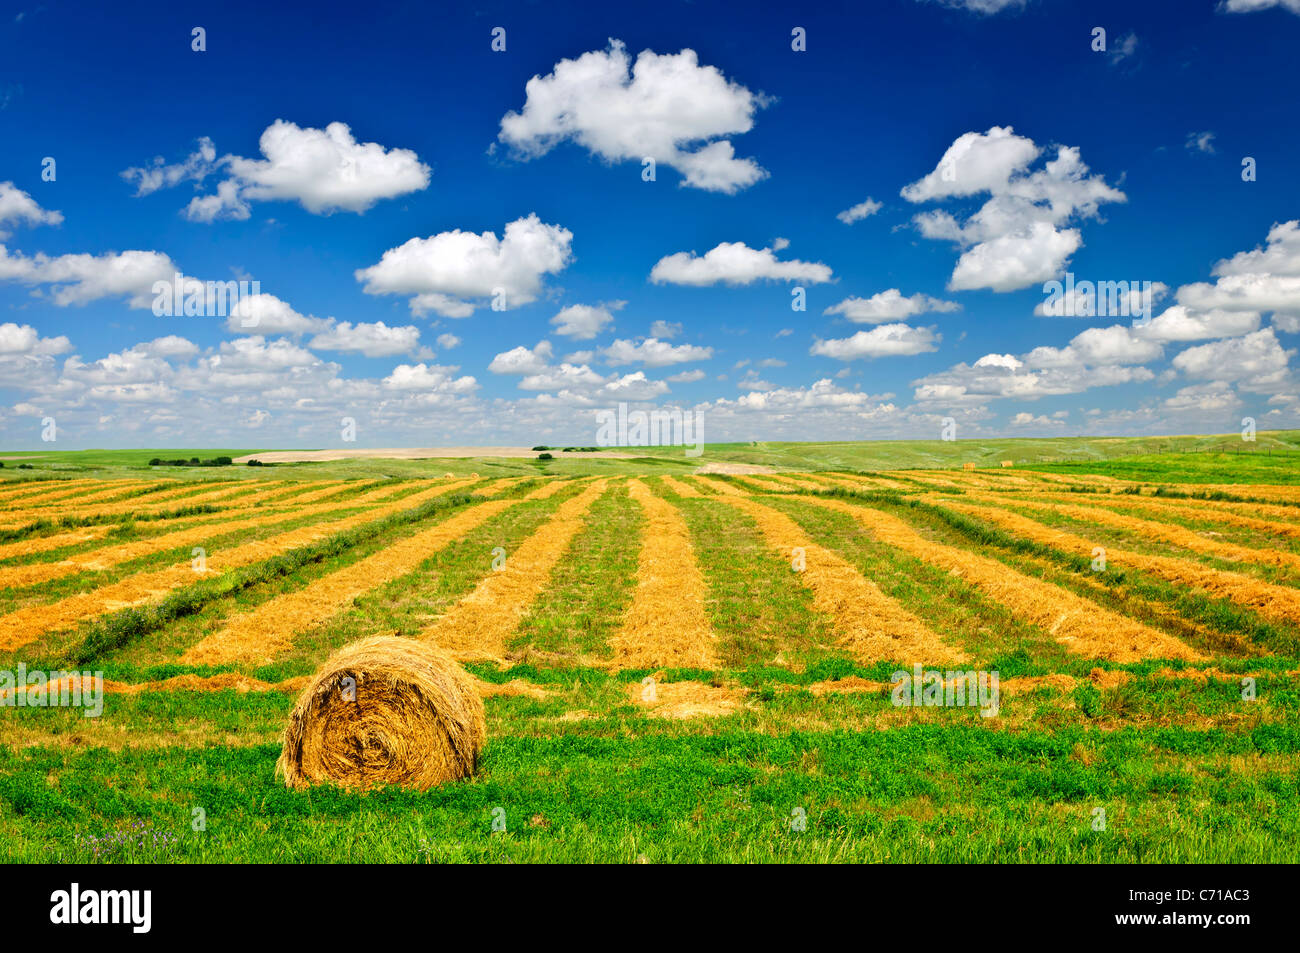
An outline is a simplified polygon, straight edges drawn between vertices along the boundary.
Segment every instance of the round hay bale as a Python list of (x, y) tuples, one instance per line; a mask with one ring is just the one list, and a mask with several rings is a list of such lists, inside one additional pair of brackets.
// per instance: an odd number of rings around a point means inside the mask
[(443, 474), (445, 479), (454, 479), (455, 475), (451, 472), (447, 472)]
[(277, 771), (288, 786), (301, 789), (315, 783), (333, 783), (348, 789), (364, 789), (391, 784), (420, 790), (473, 775), (486, 738), (484, 707), (471, 679), (455, 661), (433, 646), (408, 638), (377, 636), (349, 644), (330, 657), (302, 691), (290, 716)]
[(478, 473), (473, 471), (470, 475), (471, 480), (472, 479), (479, 479), (480, 477)]

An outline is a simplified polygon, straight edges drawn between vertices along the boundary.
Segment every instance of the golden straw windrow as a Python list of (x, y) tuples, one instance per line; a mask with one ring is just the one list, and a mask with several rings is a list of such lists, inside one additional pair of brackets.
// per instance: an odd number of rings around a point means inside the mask
[(374, 554), (316, 580), (300, 590), (275, 597), (252, 610), (236, 615), (220, 630), (189, 648), (181, 658), (183, 664), (204, 665), (268, 662), (291, 647), (297, 634), (330, 619), (362, 594), (409, 573), (446, 546), (458, 540), (499, 513), (527, 499), (538, 499), (555, 494), (555, 487), (566, 485), (556, 480), (521, 498), (486, 500), (444, 519), (430, 528), (393, 541)]
[(1043, 472), (1034, 471), (1033, 474), (1035, 478), (1047, 483), (1070, 485), (1107, 485), (1119, 487), (1132, 485), (1131, 481), (1126, 481), (1106, 475), (1096, 474), (1078, 474), (1066, 476)]
[[(306, 484), (297, 484), (287, 488), (281, 487), (278, 491), (259, 498), (261, 504), (270, 503), (276, 505), (290, 504), (297, 505), (317, 502), (340, 494), (356, 485), (353, 481), (331, 481), (326, 483)], [(410, 483), (397, 483), (391, 488), (394, 492), (404, 486), (410, 486)], [(315, 487), (311, 489), (305, 489), (309, 486)]]
[(749, 497), (748, 493), (727, 480), (710, 477), (702, 481), (717, 491), (720, 495), (740, 497)]
[[(165, 503), (169, 506), (202, 504), (253, 494), (264, 496), (276, 491), (280, 484), (257, 480), (231, 480), (217, 486), (207, 483), (189, 482), (140, 497), (136, 502), (144, 507)], [(79, 499), (75, 501), (79, 506), (83, 501)]]
[[(396, 491), (396, 487), (383, 487), (371, 494), (340, 503), (315, 504), (272, 515), (265, 512), (257, 512), (243, 519), (232, 519), (229, 513), (198, 521), (198, 525), (118, 545), (95, 549), (73, 555), (59, 562), (47, 562), (0, 568), (0, 588), (31, 585), (83, 571), (102, 571), (122, 563), (179, 547), (191, 546), (237, 532), (276, 525), (307, 517), (325, 515), (360, 506), (369, 506)], [(444, 494), (454, 488), (455, 484), (439, 484), (392, 505), (405, 508)]]
[[(1105, 494), (1088, 496), (1086, 505), (1142, 513), (1148, 518), (1167, 516), (1222, 525), (1238, 526), (1270, 534), (1300, 538), (1300, 508), (1258, 503), (1244, 503), (1214, 500), (1188, 500), (1152, 495)], [(974, 501), (1007, 504), (1023, 498), (1022, 494), (980, 491), (966, 494), (964, 498)], [(1073, 494), (1059, 495), (1039, 492), (1032, 497), (1036, 501), (1077, 504), (1078, 496)]]
[(687, 483), (683, 481), (668, 475), (662, 475), (660, 478), (664, 485), (666, 487), (679, 496), (685, 498), (699, 498), (704, 495), (695, 485)]
[(612, 666), (617, 670), (632, 668), (683, 667), (713, 668), (717, 663), (715, 639), (704, 608), (706, 587), (685, 520), (674, 505), (652, 493), (642, 481), (631, 480), (628, 495), (642, 508), (645, 516), (633, 600), (617, 632), (608, 639), (613, 653)]
[(734, 490), (739, 490), (738, 495), (747, 497), (756, 493), (770, 493), (788, 490), (788, 487), (780, 486), (762, 481), (749, 474), (737, 474), (732, 477), (729, 486)]
[(113, 502), (123, 495), (158, 485), (157, 481), (114, 481), (112, 485), (105, 487), (95, 487), (91, 493), (82, 488), (44, 495), (25, 504), (24, 510), (37, 511), (74, 501), (79, 505), (101, 502)]
[(19, 481), (6, 487), (7, 492), (0, 499), (0, 506), (8, 507), (16, 502), (21, 502), (24, 506), (56, 494), (64, 494), (74, 489), (78, 492), (91, 492), (109, 485), (111, 481), (104, 481), (88, 479), (66, 480)]
[[(256, 503), (275, 494), (278, 490), (260, 482), (218, 490), (210, 490), (191, 496), (194, 488), (190, 487), (100, 504), (83, 505), (85, 497), (77, 497), (68, 501), (57, 509), (57, 517), (77, 518), (137, 514), (155, 514), (200, 505), (209, 505), (234, 499), (241, 505)], [(15, 522), (7, 523), (4, 528), (14, 528), (34, 520), (51, 518), (54, 514), (47, 510), (37, 509), (23, 509), (0, 512), (0, 518)]]
[(816, 481), (809, 480), (805, 474), (792, 475), (786, 474), (769, 474), (762, 477), (766, 482), (776, 484), (779, 489), (787, 491), (791, 489), (801, 491), (824, 489), (824, 486)]
[(712, 496), (720, 494), (716, 482), (697, 475), (684, 475), (675, 478), (681, 485), (690, 487), (694, 489), (702, 496)]
[[(89, 592), (69, 596), (51, 603), (24, 607), (0, 617), (0, 650), (19, 648), (48, 632), (55, 631), (105, 612), (158, 600), (174, 589), (207, 577), (250, 565), (343, 531), (402, 512), (429, 499), (451, 492), (476, 481), (459, 481), (439, 486), (380, 508), (372, 509), (340, 519), (299, 528), (267, 539), (248, 542), (227, 550), (215, 549), (207, 554), (206, 572), (198, 573), (189, 561), (157, 571), (139, 573)], [(515, 480), (498, 480), (495, 489), (502, 489), (501, 484), (514, 484)]]
[(111, 524), (83, 527), (46, 536), (20, 540), (5, 544), (0, 544), (0, 560), (23, 556), (100, 539), (116, 527)]
[(507, 553), (502, 569), (491, 572), (467, 595), (420, 633), (419, 638), (429, 640), (458, 659), (484, 659), (503, 661), (508, 640), (529, 608), (543, 591), (554, 569), (584, 525), (584, 518), (594, 503), (606, 492), (609, 480), (600, 480), (561, 504), (550, 518), (512, 552)]
[(1219, 492), (1240, 496), (1248, 496), (1271, 500), (1279, 502), (1300, 503), (1300, 487), (1288, 486), (1251, 484), (1247, 485), (1227, 484), (1199, 484), (1195, 486), (1198, 491), (1210, 493)]
[(1037, 499), (1023, 500), (999, 501), (999, 506), (1018, 505), (1031, 510), (1060, 514), (1076, 520), (1095, 523), (1140, 534), (1145, 539), (1161, 540), (1196, 552), (1230, 561), (1267, 564), (1293, 570), (1300, 569), (1300, 556), (1289, 552), (1263, 547), (1249, 547), (1208, 538), (1193, 530), (1174, 523), (1160, 522), (1114, 512), (1101, 506), (1054, 503)]
[[(1267, 618), (1292, 624), (1300, 623), (1300, 590), (1267, 582), (1245, 574), (1209, 567), (1181, 558), (1143, 554), (1112, 546), (1103, 546), (1108, 566), (1137, 569), (1217, 598), (1224, 598), (1249, 608)], [(1092, 558), (1097, 542), (994, 506), (945, 502), (947, 508), (986, 520), (1024, 538), (1067, 552)]]
[(831, 499), (809, 498), (807, 502), (850, 514), (879, 540), (956, 575), (1008, 608), (1014, 614), (1040, 627), (1071, 653), (1125, 664), (1147, 658), (1199, 659), (1200, 655), (1179, 639), (1111, 611), (1052, 583), (1027, 576), (997, 560), (927, 539), (904, 520), (878, 509)]
[(913, 482), (938, 489), (959, 491), (965, 488), (959, 483), (953, 481), (951, 473), (945, 472), (940, 474), (930, 473), (914, 472), (908, 476)]
[[(113, 504), (113, 510), (96, 507), (94, 512), (153, 512), (187, 506), (210, 504), (236, 499), (242, 503), (246, 500), (261, 500), (283, 493), (283, 485), (268, 481), (251, 480), (238, 482), (230, 481), (222, 485), (202, 484), (190, 484), (169, 489)], [(68, 501), (76, 507), (82, 507), (83, 498)]]
[[(273, 493), (259, 494), (247, 500), (240, 500), (237, 506), (212, 514), (202, 515), (183, 514), (173, 515), (164, 513), (148, 521), (150, 526), (165, 530), (176, 523), (183, 522), (189, 527), (205, 526), (230, 520), (235, 517), (245, 517), (260, 514), (268, 523), (271, 517), (291, 518), (302, 514), (291, 509), (294, 505), (337, 494), (343, 487), (337, 487), (329, 491), (318, 491), (306, 494), (304, 500), (281, 500)], [(116, 524), (106, 523), (104, 525), (79, 528), (50, 536), (0, 545), (0, 559), (15, 557), (101, 537), (114, 529)], [(396, 486), (382, 487), (355, 498), (355, 505), (370, 505), (381, 501), (401, 490), (414, 488), (414, 482)], [(112, 515), (101, 508), (95, 515)], [(128, 512), (133, 515), (142, 511), (132, 507)], [(340, 505), (333, 509), (340, 510), (348, 507)], [(60, 540), (46, 545), (45, 540)]]
[(862, 482), (851, 480), (839, 475), (824, 473), (800, 474), (805, 481), (805, 489), (829, 489), (838, 488), (854, 490), (871, 489), (870, 485)]
[(967, 660), (965, 653), (947, 644), (923, 622), (882, 591), (846, 560), (814, 542), (795, 521), (781, 511), (748, 499), (727, 498), (723, 502), (744, 512), (756, 523), (770, 547), (793, 566), (797, 550), (801, 550), (803, 569), (796, 571), (801, 582), (813, 591), (815, 609), (829, 619), (838, 635), (837, 644), (863, 663), (887, 660), (903, 662), (959, 662)]
[(851, 488), (859, 489), (910, 490), (916, 489), (914, 485), (906, 481), (876, 474), (866, 474), (837, 471), (837, 472), (818, 474), (824, 477), (835, 480)]

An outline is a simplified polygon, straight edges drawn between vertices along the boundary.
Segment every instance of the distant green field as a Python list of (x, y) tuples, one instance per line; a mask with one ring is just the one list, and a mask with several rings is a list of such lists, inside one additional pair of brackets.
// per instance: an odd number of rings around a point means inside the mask
[(1067, 474), (1101, 474), (1127, 480), (1178, 483), (1241, 483), (1300, 484), (1300, 453), (1263, 450), (1230, 453), (1185, 453), (1147, 454), (1111, 460), (1041, 464), (1032, 465), (1034, 470)]
[[(1168, 471), (1162, 477), (1133, 477), (1179, 480), (1194, 474), (1204, 475), (1202, 482), (1217, 482), (1206, 466), (1208, 456), (1217, 459), (1225, 471), (1250, 472), (1251, 460), (1271, 475), (1250, 481), (1292, 482), (1282, 474), (1300, 472), (1300, 431), (1259, 431), (1254, 442), (1244, 442), (1239, 434), (1165, 437), (1118, 437), (1006, 438), (1002, 439), (823, 442), (769, 442), (709, 444), (698, 463), (718, 462), (752, 464), (799, 470), (840, 469), (863, 471), (921, 468), (954, 468), (970, 462), (982, 467), (998, 467), (1003, 460), (1038, 469), (1069, 465), (1076, 472), (1103, 473), (1118, 460), (1133, 460)], [(681, 456), (680, 448), (646, 448), (646, 454), (670, 460)], [(1191, 458), (1183, 467), (1172, 462), (1183, 454)], [(1246, 481), (1244, 476), (1224, 478), (1223, 482)]]
[[(264, 448), (254, 449), (198, 449), (173, 448), (169, 449), (141, 449), (111, 450), (97, 449), (61, 451), (55, 450), (17, 450), (0, 452), (0, 459), (8, 469), (24, 463), (46, 468), (89, 468), (93, 469), (119, 467), (148, 469), (149, 461), (154, 458), (171, 459), (188, 459), (197, 457), (201, 460), (224, 456), (234, 457), (252, 453), (265, 452)], [(167, 467), (159, 469), (172, 470), (184, 469)]]
[[(1300, 483), (1300, 431), (1261, 431), (1254, 442), (1241, 441), (1240, 435), (1153, 437), (1083, 437), (956, 440), (719, 443), (706, 445), (701, 456), (688, 458), (681, 447), (636, 447), (636, 459), (571, 458), (560, 449), (550, 451), (555, 459), (481, 457), (417, 460), (373, 459), (275, 465), (271, 467), (148, 467), (149, 459), (236, 457), (268, 451), (261, 449), (181, 449), (21, 451), (0, 454), (5, 466), (0, 477), (95, 476), (137, 476), (143, 471), (180, 479), (274, 475), (282, 479), (409, 478), (449, 472), (458, 476), (579, 475), (622, 475), (647, 472), (688, 473), (710, 463), (760, 465), (782, 470), (830, 470), (873, 471), (918, 468), (954, 468), (969, 463), (992, 468), (1009, 459), (1017, 466), (1068, 473), (1097, 473), (1135, 480), (1216, 483)], [(19, 463), (31, 464), (32, 469), (16, 470)], [(610, 448), (610, 452), (628, 453), (629, 448)]]

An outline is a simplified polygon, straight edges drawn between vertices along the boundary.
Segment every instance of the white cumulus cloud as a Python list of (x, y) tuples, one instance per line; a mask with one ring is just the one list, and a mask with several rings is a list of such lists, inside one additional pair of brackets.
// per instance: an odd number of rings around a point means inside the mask
[(908, 356), (935, 351), (942, 337), (931, 328), (917, 328), (901, 323), (879, 325), (868, 331), (859, 331), (850, 337), (841, 339), (817, 340), (810, 349), (810, 354), (829, 357), (846, 361), (862, 358), (874, 358), (888, 356)]
[(961, 310), (961, 305), (955, 302), (946, 301), (919, 293), (904, 297), (899, 289), (891, 288), (867, 298), (851, 297), (825, 309), (824, 314), (838, 314), (855, 323), (876, 324), (901, 321), (916, 315), (933, 312), (940, 313), (949, 313)]
[(8, 238), (10, 226), (18, 224), (33, 226), (45, 224), (58, 225), (63, 222), (63, 216), (61, 212), (45, 209), (27, 193), (17, 188), (12, 181), (0, 182), (0, 239)]
[(616, 301), (605, 304), (595, 305), (572, 305), (564, 308), (549, 321), (556, 329), (554, 333), (580, 340), (590, 340), (614, 322), (612, 311), (621, 309), (626, 305), (626, 301)]
[(499, 300), (503, 309), (512, 309), (535, 301), (541, 293), (543, 276), (563, 270), (571, 260), (572, 232), (559, 226), (543, 224), (535, 213), (507, 224), (501, 239), (492, 231), (477, 234), (456, 229), (426, 238), (414, 238), (385, 252), (378, 263), (354, 272), (366, 293), (374, 295), (398, 294), (411, 296), (410, 308), (418, 315), (434, 312), (446, 317), (467, 317), (488, 299)]
[(213, 193), (195, 196), (184, 212), (190, 220), (209, 223), (224, 219), (248, 219), (250, 201), (294, 201), (313, 214), (328, 214), (338, 211), (364, 212), (379, 201), (427, 188), (431, 171), (411, 149), (387, 148), (376, 142), (357, 142), (347, 124), (333, 121), (323, 129), (303, 127), (279, 118), (259, 136), (260, 158), (248, 158), (230, 154), (218, 158), (211, 139), (201, 138), (198, 149), (181, 162), (169, 165), (157, 157), (152, 164), (125, 170), (121, 176), (137, 185), (137, 195), (144, 195), (188, 181), (203, 182), (209, 175), (226, 174)]
[(1108, 185), (1100, 175), (1091, 175), (1077, 148), (1062, 145), (1040, 169), (1028, 171), (1042, 151), (1032, 140), (1017, 135), (1010, 126), (962, 134), (947, 150), (934, 170), (901, 190), (905, 200), (916, 203), (990, 194), (984, 205), (963, 223), (942, 209), (918, 214), (914, 220), (923, 237), (956, 242), (963, 250), (948, 284), (953, 291), (986, 288), (1001, 292), (1017, 290), (1056, 277), (1083, 242), (1078, 228), (1063, 226), (1083, 219), (1096, 218), (1101, 203), (1126, 201), (1126, 195)]
[(676, 345), (651, 337), (637, 343), (626, 339), (619, 339), (600, 351), (607, 365), (613, 366), (640, 363), (648, 367), (661, 367), (711, 359), (713, 355), (712, 348), (684, 344)]
[(562, 142), (573, 141), (609, 163), (650, 158), (683, 174), (683, 185), (730, 194), (754, 184), (767, 174), (754, 160), (737, 158), (729, 136), (750, 131), (756, 111), (768, 103), (765, 97), (727, 79), (716, 67), (700, 65), (696, 52), (687, 48), (676, 54), (658, 54), (646, 49), (632, 62), (623, 42), (611, 39), (608, 48), (558, 62), (547, 76), (534, 76), (526, 85), (522, 111), (509, 111), (501, 120), (498, 139), (526, 158), (540, 157)]
[(655, 283), (666, 283), (700, 287), (718, 284), (747, 285), (760, 280), (797, 281), (812, 283), (824, 283), (832, 280), (832, 270), (828, 265), (797, 260), (778, 260), (773, 249), (752, 249), (742, 242), (723, 242), (699, 258), (692, 252), (679, 252), (660, 259), (651, 270), (650, 280)]
[(883, 207), (881, 203), (869, 197), (863, 201), (836, 214), (836, 218), (844, 224), (849, 225), (875, 214)]

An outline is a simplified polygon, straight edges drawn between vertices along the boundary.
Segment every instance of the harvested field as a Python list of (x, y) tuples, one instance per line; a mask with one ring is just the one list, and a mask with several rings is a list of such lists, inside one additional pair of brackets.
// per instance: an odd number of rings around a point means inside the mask
[(918, 618), (905, 610), (845, 560), (813, 542), (792, 519), (778, 511), (748, 499), (729, 498), (725, 502), (742, 510), (757, 524), (770, 545), (786, 560), (797, 558), (801, 549), (804, 568), (795, 571), (801, 582), (814, 591), (814, 606), (831, 620), (835, 632), (840, 635), (836, 643), (859, 661), (894, 660), (933, 662), (957, 662), (965, 660), (965, 654), (946, 644)]
[(903, 520), (875, 508), (821, 499), (813, 503), (850, 514), (881, 540), (944, 569), (985, 592), (1037, 626), (1073, 653), (1118, 662), (1131, 662), (1146, 658), (1198, 658), (1199, 654), (1175, 638), (1111, 612), (1060, 587), (1023, 575), (994, 559), (927, 540)]
[[(350, 508), (369, 505), (390, 495), (395, 488), (384, 488), (374, 494), (339, 504), (325, 504), (289, 510), (279, 520), (264, 514), (233, 521), (228, 513), (217, 519), (201, 521), (202, 525), (194, 528), (163, 533), (140, 541), (90, 551), (61, 561), (0, 569), (0, 588), (31, 585), (79, 572), (99, 571), (154, 553), (204, 543), (212, 545), (211, 541), (228, 534), (299, 520), (304, 517), (326, 515)], [(399, 504), (405, 507), (436, 497), (468, 483), (444, 484), (418, 493)], [(373, 512), (380, 514), (394, 511), (380, 508)]]
[[(1232, 496), (1261, 502), (1155, 496), (1153, 483), (986, 470), (716, 472), (604, 471), (477, 480), (471, 477), (310, 479), (81, 481), (0, 487), (0, 578), (10, 587), (0, 592), (0, 768), (0, 801), (0, 832), (10, 854), (62, 858), (66, 849), (25, 792), (37, 790), (98, 818), (94, 788), (139, 814), (177, 810), (187, 831), (189, 806), (209, 797), (216, 827), (257, 844), (270, 815), (304, 856), (326, 823), (376, 823), (394, 860), (410, 815), (448, 842), (470, 838), (485, 796), (508, 812), (510, 837), (585, 837), (612, 821), (644, 851), (655, 848), (626, 812), (694, 830), (718, 816), (717, 843), (766, 844), (796, 804), (839, 845), (890, 838), (889, 817), (903, 816), (956, 860), (967, 857), (969, 812), (979, 811), (1000, 851), (1026, 823), (1042, 856), (1075, 857), (1098, 841), (1087, 812), (1095, 801), (1109, 805), (1117, 843), (1198, 857), (1283, 856), (1293, 838), (1254, 826), (1247, 846), (1232, 839), (1194, 848), (1207, 810), (1234, 832), (1284, 808), (1299, 755), (1291, 746), (1300, 657), (1300, 589), (1290, 584), (1300, 512), (1264, 487), (1238, 487)], [(365, 717), (328, 753), (289, 749), (284, 785), (273, 777), (280, 738), (298, 699), (301, 734), (355, 712), (326, 705), (366, 661), (334, 671), (325, 661), (373, 639), (436, 650), (465, 676), (443, 699), (462, 706), (461, 739), (433, 771), (407, 746), (405, 768), (390, 774), (364, 754)], [(420, 710), (415, 735), (436, 732), (419, 688), (403, 688), (383, 722)], [(898, 679), (920, 669), (941, 705), (899, 706)], [(1087, 570), (1094, 543), (1079, 526), (1139, 544), (1106, 547), (1109, 573)], [(423, 788), (438, 801), (384, 801), (414, 793), (353, 794), (382, 783)], [(3, 679), (21, 663), (51, 676), (20, 691)], [(87, 718), (63, 699), (90, 698), (101, 684), (102, 717)], [(999, 674), (996, 701), (977, 704), (975, 685)], [(398, 751), (412, 736), (400, 725), (381, 741)], [(333, 778), (342, 790), (299, 792), (296, 786)], [(255, 792), (224, 803), (195, 789)], [(193, 545), (207, 549), (207, 573), (193, 571)], [(1157, 789), (1161, 810), (1133, 821)], [(483, 838), (515, 858), (516, 840)]]
[(1289, 552), (1267, 549), (1257, 549), (1214, 540), (1176, 524), (1159, 522), (1112, 512), (1104, 508), (1036, 502), (1030, 504), (1031, 508), (1044, 510), (1087, 522), (1094, 522), (1141, 535), (1144, 539), (1161, 540), (1189, 550), (1231, 561), (1269, 564), (1293, 570), (1300, 569), (1300, 556)]
[(0, 560), (33, 554), (98, 539), (107, 534), (113, 527), (109, 525), (87, 527), (37, 538), (20, 540), (14, 543), (0, 544)]
[[(1105, 552), (1108, 566), (1137, 569), (1216, 598), (1225, 598), (1251, 609), (1267, 618), (1288, 624), (1300, 624), (1300, 589), (1270, 583), (1240, 573), (1208, 567), (1186, 559), (1145, 554), (1107, 545)], [(1064, 552), (1091, 558), (1097, 542), (997, 507), (946, 502), (947, 508), (987, 520), (1024, 538), (1051, 546)]]
[[(1087, 506), (1140, 514), (1139, 518), (1165, 525), (1162, 516), (1250, 529), (1273, 535), (1300, 539), (1300, 509), (1254, 503), (1239, 503), (1215, 500), (1197, 500), (1193, 502), (1154, 496), (1106, 495), (1090, 496)], [(1000, 488), (996, 491), (967, 491), (965, 498), (973, 501), (993, 503), (1013, 503), (1020, 497)], [(1076, 495), (1034, 493), (1033, 502), (1075, 504), (1078, 499)]]
[(430, 641), (457, 659), (488, 659), (504, 662), (506, 644), (531, 604), (543, 590), (553, 570), (582, 526), (583, 518), (592, 505), (607, 489), (608, 481), (598, 481), (561, 505), (547, 522), (512, 553), (506, 553), (503, 569), (491, 571), (474, 590), (420, 634), (420, 638)]
[(329, 535), (344, 532), (365, 523), (378, 521), (455, 490), (455, 485), (448, 484), (419, 493), (417, 498), (409, 498), (348, 517), (307, 526), (274, 536), (209, 553), (205, 573), (197, 573), (191, 561), (166, 569), (129, 576), (121, 581), (50, 603), (25, 607), (0, 617), (0, 650), (19, 648), (44, 633), (64, 628), (78, 621), (110, 611), (156, 600), (175, 588), (195, 582), (197, 576), (222, 573), (268, 559), (286, 551), (315, 542)]
[[(506, 499), (484, 501), (439, 523), (431, 528), (398, 540), (363, 560), (313, 583), (301, 590), (280, 597), (232, 620), (223, 628), (188, 650), (180, 661), (193, 665), (220, 665), (235, 662), (267, 662), (292, 645), (296, 634), (327, 620), (364, 592), (413, 571), (431, 555), (521, 500)], [(529, 498), (542, 498), (540, 490)], [(546, 491), (554, 490), (552, 485), (542, 488)]]

